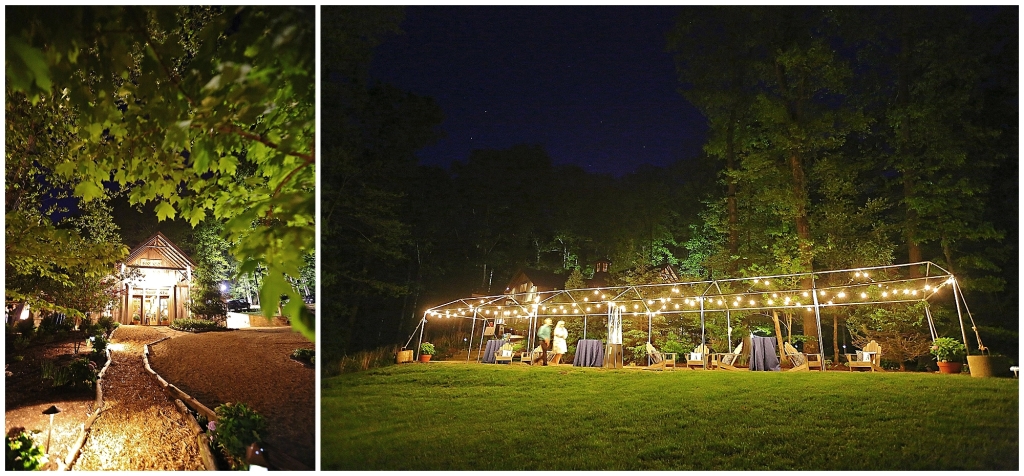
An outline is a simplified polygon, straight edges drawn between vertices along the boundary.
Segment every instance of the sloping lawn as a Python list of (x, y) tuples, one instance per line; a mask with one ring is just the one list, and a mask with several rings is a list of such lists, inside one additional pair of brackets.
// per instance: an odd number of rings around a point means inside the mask
[(407, 364), (322, 380), (321, 453), (323, 470), (393, 469), (530, 470), (949, 470), (1018, 469), (1018, 380), (915, 373), (807, 373), (695, 371), (651, 371), (440, 363)]

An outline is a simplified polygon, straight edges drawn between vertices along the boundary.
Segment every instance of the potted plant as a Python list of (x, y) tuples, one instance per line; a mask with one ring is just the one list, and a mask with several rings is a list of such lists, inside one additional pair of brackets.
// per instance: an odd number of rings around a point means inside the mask
[(419, 360), (424, 363), (429, 362), (431, 358), (436, 352), (435, 346), (429, 342), (425, 342), (421, 344), (420, 351), (420, 355)]
[(137, 325), (141, 320), (139, 314), (136, 314), (132, 316), (132, 322)]
[(941, 337), (934, 341), (930, 351), (936, 358), (939, 368), (940, 373), (949, 374), (959, 374), (962, 369), (962, 361), (966, 353), (966, 346), (955, 339), (947, 337)]
[(1008, 377), (1012, 376), (1011, 366), (1009, 357), (996, 353), (988, 353), (988, 348), (980, 347), (982, 354), (967, 356), (967, 364), (971, 377)]

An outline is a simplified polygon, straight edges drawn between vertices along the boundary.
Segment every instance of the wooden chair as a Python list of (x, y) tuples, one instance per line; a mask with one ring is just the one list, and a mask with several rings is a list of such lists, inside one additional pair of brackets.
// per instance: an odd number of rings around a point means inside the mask
[(712, 358), (711, 367), (715, 369), (726, 370), (748, 370), (748, 369), (736, 366), (742, 359), (746, 357), (743, 353), (744, 347), (741, 341), (731, 353), (716, 353), (712, 354)]
[(875, 371), (884, 372), (880, 365), (880, 358), (882, 354), (881, 346), (875, 341), (871, 340), (861, 351), (857, 351), (856, 354), (846, 354), (848, 368), (852, 371), (855, 369), (867, 369), (871, 371)]
[(787, 341), (784, 345), (784, 349), (786, 356), (794, 366), (786, 371), (808, 371), (812, 369), (819, 370), (823, 370), (822, 360), (820, 354), (807, 354), (800, 352)]
[(648, 355), (651, 359), (651, 364), (645, 368), (651, 370), (663, 370), (668, 367), (671, 366), (674, 371), (676, 368), (677, 353), (663, 353), (659, 351), (648, 341), (646, 348)]
[(514, 357), (511, 343), (504, 343), (495, 353), (495, 363), (506, 363), (511, 364)]
[(698, 345), (687, 357), (687, 369), (699, 368), (706, 369), (709, 367), (710, 353), (710, 349), (705, 345)]

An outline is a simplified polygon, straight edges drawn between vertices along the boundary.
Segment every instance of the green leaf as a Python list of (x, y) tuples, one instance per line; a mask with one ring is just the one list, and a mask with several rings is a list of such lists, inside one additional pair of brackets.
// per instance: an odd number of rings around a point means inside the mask
[(274, 268), (270, 268), (263, 282), (259, 292), (260, 298), (261, 309), (265, 317), (271, 318), (277, 315), (281, 295), (286, 293), (291, 289), (283, 275)]
[(74, 194), (80, 197), (86, 202), (102, 197), (104, 193), (101, 187), (92, 181), (82, 181), (74, 188)]
[(162, 221), (166, 219), (173, 219), (176, 213), (174, 207), (169, 203), (165, 201), (161, 201), (156, 205), (155, 210), (158, 217), (158, 221)]

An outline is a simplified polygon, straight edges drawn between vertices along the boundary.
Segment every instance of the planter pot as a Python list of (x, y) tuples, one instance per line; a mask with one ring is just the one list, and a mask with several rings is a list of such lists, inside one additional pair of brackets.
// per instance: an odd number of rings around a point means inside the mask
[(413, 362), (413, 350), (402, 350), (397, 353), (396, 359), (396, 363), (400, 364), (407, 362)]
[(940, 373), (945, 374), (957, 374), (961, 373), (963, 363), (957, 362), (937, 362)]
[(419, 359), (421, 363), (426, 363), (430, 361), (431, 357), (431, 355), (427, 354), (423, 354), (421, 355), (420, 355)]
[(970, 355), (967, 359), (968, 366), (972, 377), (1011, 377), (1009, 358), (1004, 356)]

